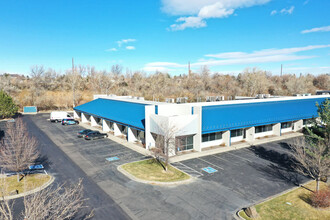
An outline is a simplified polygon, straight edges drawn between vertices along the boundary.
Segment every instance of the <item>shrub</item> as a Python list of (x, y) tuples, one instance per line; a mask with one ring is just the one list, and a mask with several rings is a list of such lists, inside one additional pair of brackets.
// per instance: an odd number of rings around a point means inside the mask
[(312, 206), (319, 208), (326, 208), (330, 206), (330, 188), (328, 187), (329, 188), (322, 189), (317, 192), (316, 192), (312, 194), (310, 199), (311, 199)]

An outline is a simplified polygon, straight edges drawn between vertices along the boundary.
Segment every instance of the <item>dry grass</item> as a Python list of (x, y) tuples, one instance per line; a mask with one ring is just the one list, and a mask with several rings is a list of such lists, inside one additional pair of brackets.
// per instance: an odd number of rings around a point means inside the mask
[[(309, 197), (312, 192), (301, 187), (290, 192), (260, 204), (256, 205), (256, 210), (260, 216), (257, 220), (265, 219), (270, 220), (303, 220), (307, 219), (309, 220), (330, 219), (330, 208), (326, 209), (317, 209), (311, 206), (310, 203)], [(315, 180), (305, 185), (306, 188), (313, 190), (315, 190)], [(250, 220), (242, 210), (240, 214), (244, 219)], [(321, 183), (321, 188), (328, 187), (325, 183)]]
[(149, 159), (151, 160), (145, 160), (131, 163), (123, 165), (122, 168), (135, 177), (144, 180), (151, 181), (168, 182), (172, 182), (186, 180), (190, 178), (188, 175), (175, 168), (170, 165), (168, 166), (168, 170), (169, 171), (165, 172), (161, 164), (154, 159)]
[(17, 182), (17, 177), (16, 175), (8, 177), (4, 177), (0, 178), (0, 197), (3, 191), (5, 195), (9, 195), (10, 191), (18, 190), (18, 193), (21, 193), (32, 190), (39, 187), (43, 185), (50, 180), (51, 177), (49, 175), (41, 174), (33, 174), (25, 176), (20, 182)]

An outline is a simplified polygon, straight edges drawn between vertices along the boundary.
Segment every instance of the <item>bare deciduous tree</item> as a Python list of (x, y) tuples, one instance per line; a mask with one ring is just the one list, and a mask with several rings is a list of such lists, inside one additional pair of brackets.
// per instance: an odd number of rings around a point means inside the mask
[(20, 172), (28, 168), (28, 166), (33, 164), (38, 157), (39, 153), (37, 149), (37, 142), (35, 138), (29, 136), (25, 123), (19, 118), (13, 123), (7, 123), (5, 137), (2, 141), (0, 147), (0, 166), (1, 166), (9, 170), (17, 173), (17, 179), (19, 183), (20, 177)]
[(0, 219), (3, 220), (13, 220), (13, 211), (14, 201), (9, 199), (5, 198), (6, 193), (8, 192), (7, 187), (8, 189), (8, 186), (6, 182), (6, 179), (0, 177), (1, 182), (0, 185)]
[(320, 190), (319, 189), (319, 182), (321, 177), (330, 175), (330, 121), (330, 100), (325, 100), (321, 105), (317, 105), (319, 118), (313, 120), (313, 124), (312, 128), (307, 128), (308, 134), (305, 135), (306, 139), (298, 139), (292, 144), (290, 146), (293, 151), (293, 156), (298, 162), (295, 167), (295, 170), (301, 173), (309, 176), (316, 180), (316, 191)]
[[(83, 209), (87, 207), (83, 204), (86, 200), (83, 196), (83, 187), (81, 179), (77, 184), (73, 184), (70, 186), (61, 185), (56, 188), (50, 188), (50, 187), (31, 195), (24, 198), (24, 213), (25, 219), (39, 219), (44, 220), (48, 219), (59, 220), (72, 219)], [(87, 215), (79, 219), (88, 219), (92, 217), (93, 213), (92, 212)]]
[(293, 154), (294, 158), (299, 162), (293, 167), (296, 171), (304, 175), (308, 175), (316, 181), (316, 191), (320, 190), (319, 189), (319, 183), (321, 176), (329, 176), (330, 159), (329, 155), (326, 156), (328, 149), (328, 147), (320, 143), (316, 146), (311, 145), (303, 138), (299, 139), (296, 139), (290, 146), (294, 153)]
[(156, 139), (155, 148), (151, 149), (155, 156), (158, 161), (160, 162), (160, 158), (164, 160), (164, 170), (166, 171), (168, 170), (169, 158), (174, 152), (172, 151), (175, 151), (175, 135), (177, 131), (176, 127), (174, 126), (166, 126), (165, 124), (161, 124), (159, 127), (156, 137)]

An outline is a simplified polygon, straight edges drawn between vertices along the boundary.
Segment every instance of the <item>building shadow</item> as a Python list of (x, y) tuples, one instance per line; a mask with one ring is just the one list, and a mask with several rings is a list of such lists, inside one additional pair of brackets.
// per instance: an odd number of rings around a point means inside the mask
[[(307, 180), (307, 177), (299, 174), (295, 171), (295, 167), (296, 167), (298, 163), (293, 157), (286, 153), (281, 153), (272, 149), (267, 149), (261, 146), (253, 146), (249, 149), (258, 157), (271, 162), (268, 166), (261, 166), (255, 163), (250, 164), (265, 175), (275, 180), (279, 180), (288, 183), (298, 186), (304, 181)], [(280, 145), (286, 148), (288, 146), (284, 144)]]

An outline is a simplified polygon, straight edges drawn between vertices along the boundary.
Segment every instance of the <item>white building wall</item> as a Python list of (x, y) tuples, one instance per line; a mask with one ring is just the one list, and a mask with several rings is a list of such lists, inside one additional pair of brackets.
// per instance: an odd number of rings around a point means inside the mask
[(133, 142), (137, 141), (136, 134), (137, 133), (133, 131), (136, 131), (132, 129), (133, 128), (128, 127), (127, 134), (127, 138), (128, 142)]
[(194, 108), (194, 112), (193, 112), (197, 117), (197, 127), (196, 134), (193, 139), (193, 149), (196, 151), (201, 151), (204, 146), (202, 144), (202, 107), (200, 106), (195, 106)]
[(230, 131), (228, 130), (229, 131), (224, 131), (222, 134), (222, 138), (224, 144), (225, 142), (225, 146), (230, 146), (231, 144), (230, 135)]
[(104, 132), (108, 132), (111, 131), (109, 124), (109, 122), (103, 119), (102, 120), (102, 128)]
[(122, 135), (122, 134), (119, 127), (117, 123), (114, 123), (114, 136), (118, 136)]
[(255, 127), (252, 127), (245, 129), (246, 135), (246, 139), (247, 141), (252, 143), (255, 139), (257, 137), (258, 137), (256, 133), (255, 132)]
[(294, 122), (293, 123), (293, 130), (296, 132), (301, 131), (303, 128), (303, 120), (299, 120)]
[(74, 119), (79, 119), (80, 118), (79, 114), (75, 111), (74, 112)]
[(254, 137), (255, 135), (255, 138), (265, 137), (266, 136), (270, 136), (274, 134), (273, 130), (271, 131), (263, 132), (259, 133), (255, 133)]
[(243, 136), (232, 137), (231, 139), (231, 143), (238, 142), (244, 140), (244, 136), (242, 135)]
[(191, 106), (190, 105), (172, 104), (160, 104), (162, 105), (158, 105), (158, 115), (168, 116), (185, 115), (190, 115), (192, 114), (191, 110)]
[(98, 125), (96, 121), (96, 118), (94, 116), (90, 116), (91, 122), (91, 126), (97, 126)]
[(82, 124), (83, 123), (88, 123), (89, 121), (85, 114), (86, 113), (81, 113)]
[(212, 141), (204, 142), (201, 143), (201, 148), (204, 148), (213, 146), (217, 146), (223, 144), (224, 142), (223, 138), (221, 139)]
[(275, 123), (277, 124), (273, 124), (272, 131), (273, 131), (273, 135), (280, 136), (281, 136), (281, 123)]
[(149, 105), (151, 106), (145, 106), (145, 141), (146, 149), (149, 149), (155, 146), (155, 141), (151, 133), (150, 128), (151, 124), (150, 126), (151, 121), (150, 116), (153, 114), (155, 114), (155, 106)]

